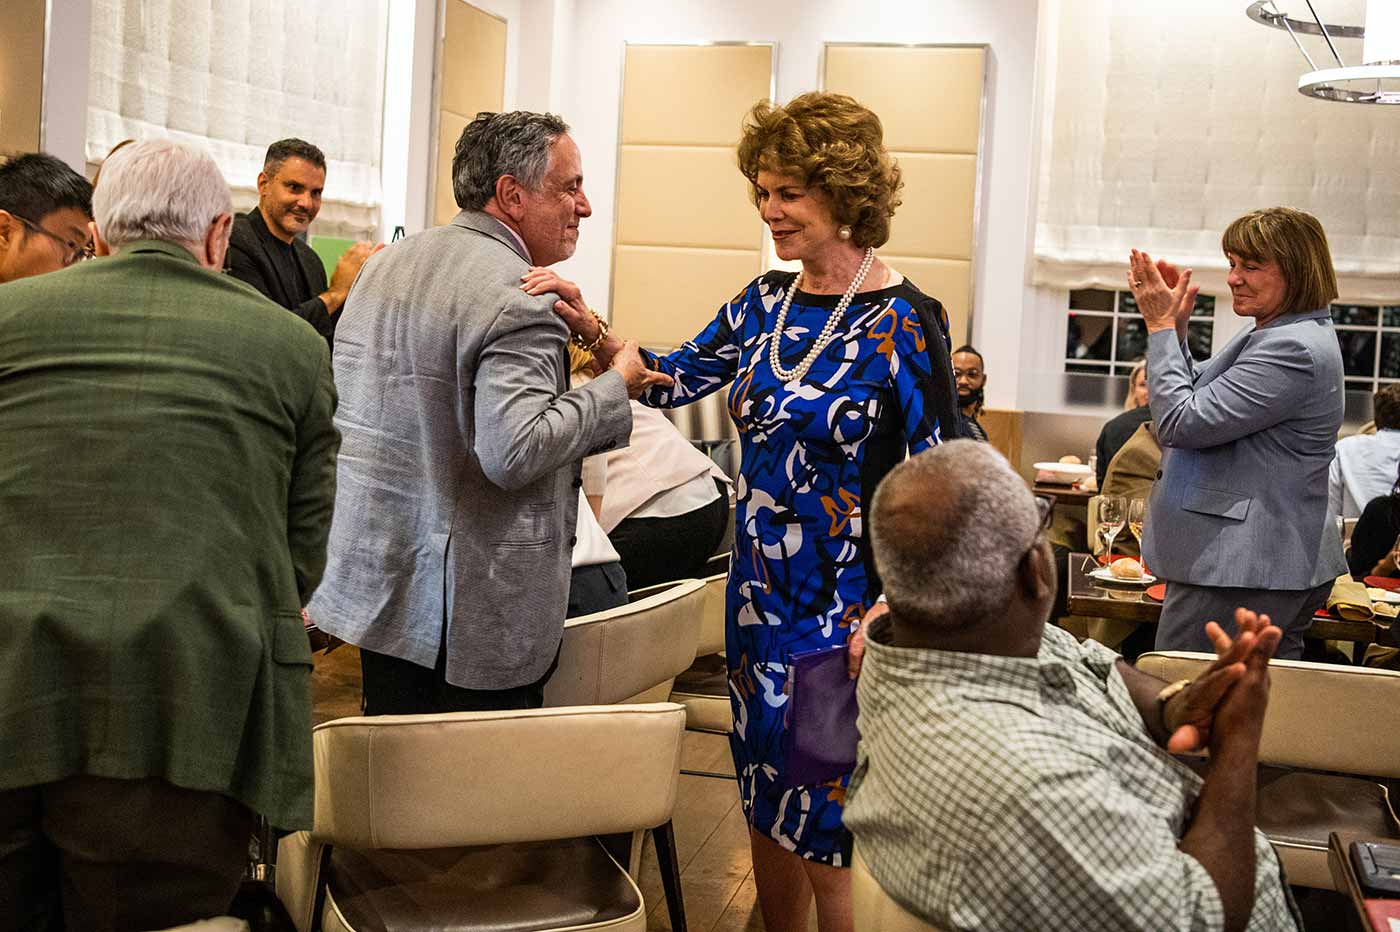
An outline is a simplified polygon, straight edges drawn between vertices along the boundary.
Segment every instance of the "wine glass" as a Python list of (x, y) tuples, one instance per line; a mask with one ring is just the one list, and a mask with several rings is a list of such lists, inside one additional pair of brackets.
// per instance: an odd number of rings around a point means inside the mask
[(1098, 502), (1097, 533), (1107, 547), (1107, 563), (1112, 564), (1112, 549), (1113, 541), (1123, 528), (1126, 520), (1126, 502), (1122, 496), (1102, 496)]
[(1127, 519), (1127, 524), (1130, 531), (1139, 544), (1139, 552), (1141, 552), (1142, 535), (1145, 518), (1146, 500), (1141, 498), (1134, 498), (1129, 503)]

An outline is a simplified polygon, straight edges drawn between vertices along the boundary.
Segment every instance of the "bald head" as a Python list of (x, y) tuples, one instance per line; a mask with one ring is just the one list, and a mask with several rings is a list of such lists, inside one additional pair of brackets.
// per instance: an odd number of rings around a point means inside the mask
[(968, 440), (953, 440), (911, 458), (894, 469), (879, 486), (871, 508), (871, 539), (875, 562), (892, 610), (907, 623), (930, 629), (953, 630), (980, 622), (1005, 610), (1015, 594), (1018, 570), (1023, 556), (1035, 541), (1039, 527), (1038, 510), (1025, 482), (992, 446)]

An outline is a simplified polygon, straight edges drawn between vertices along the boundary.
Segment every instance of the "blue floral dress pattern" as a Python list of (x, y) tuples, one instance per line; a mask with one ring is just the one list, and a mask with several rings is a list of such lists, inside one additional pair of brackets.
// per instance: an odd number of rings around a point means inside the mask
[[(657, 368), (675, 378), (674, 388), (650, 391), (640, 400), (656, 407), (682, 406), (730, 384), (727, 406), (741, 437), (741, 465), (736, 486), (736, 528), (726, 600), (726, 649), (734, 726), (731, 742), (745, 815), (753, 829), (803, 857), (838, 866), (849, 864), (850, 836), (840, 820), (849, 775), (818, 786), (787, 787), (783, 780), (783, 737), (789, 659), (794, 653), (840, 645), (881, 590), (864, 536), (862, 510), (881, 478), (905, 456), (959, 434), (956, 398), (948, 351), (947, 318), (941, 305), (908, 282), (855, 296), (836, 335), (801, 380), (783, 384), (767, 361), (773, 324), (793, 273), (771, 272), (748, 284), (698, 337), (670, 355), (653, 357)], [(804, 357), (838, 302), (838, 297), (797, 292), (789, 311), (780, 348), (783, 367), (792, 368)]]

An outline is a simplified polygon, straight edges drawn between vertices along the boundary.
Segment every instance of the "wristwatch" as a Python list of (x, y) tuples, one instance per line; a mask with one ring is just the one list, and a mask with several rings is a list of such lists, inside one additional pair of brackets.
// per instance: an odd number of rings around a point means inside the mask
[(1172, 723), (1167, 716), (1167, 707), (1170, 700), (1186, 690), (1192, 684), (1192, 679), (1182, 679), (1169, 684), (1159, 691), (1156, 698), (1162, 724), (1166, 733), (1169, 737), (1181, 723)]

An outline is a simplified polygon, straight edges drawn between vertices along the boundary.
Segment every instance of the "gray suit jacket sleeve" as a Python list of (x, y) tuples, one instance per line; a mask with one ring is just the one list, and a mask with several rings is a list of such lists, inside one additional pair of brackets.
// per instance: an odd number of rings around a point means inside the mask
[(1159, 331), (1149, 336), (1150, 405), (1158, 438), (1164, 446), (1197, 450), (1227, 443), (1272, 427), (1292, 416), (1313, 385), (1314, 363), (1310, 349), (1300, 341), (1283, 335), (1260, 343), (1257, 349), (1239, 359), (1221, 375), (1200, 388), (1194, 388), (1192, 374), (1172, 331)]
[(320, 581), (326, 565), (327, 545), (335, 496), (336, 464), (341, 435), (332, 422), (338, 399), (332, 376), (328, 347), (322, 344), (315, 381), (296, 427), (296, 453), (293, 463), (287, 502), (287, 539), (301, 603), (307, 604)]
[(618, 372), (610, 371), (575, 390), (557, 394), (564, 378), (563, 365), (567, 328), (552, 310), (553, 294), (547, 301), (522, 295), (509, 301), (487, 332), (477, 363), (474, 410), (476, 427), (475, 448), (483, 472), (492, 483), (506, 490), (518, 490), (557, 469), (584, 456), (626, 445), (631, 431), (631, 411), (624, 380)]

